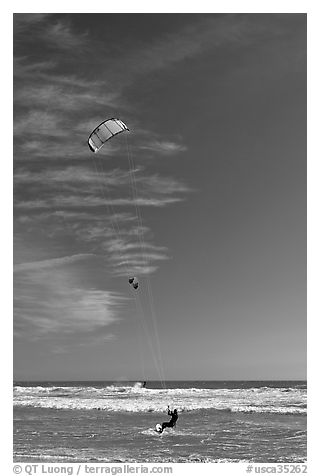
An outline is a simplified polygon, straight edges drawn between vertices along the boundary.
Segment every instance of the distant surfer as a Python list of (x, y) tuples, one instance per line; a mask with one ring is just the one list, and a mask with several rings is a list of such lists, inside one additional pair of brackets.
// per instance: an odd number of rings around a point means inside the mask
[(146, 381), (144, 381), (142, 385), (142, 388), (146, 388)]
[(175, 410), (171, 411), (168, 405), (168, 415), (172, 417), (171, 418), (169, 422), (163, 422), (160, 426), (159, 424), (159, 428), (157, 431), (160, 433), (162, 433), (165, 428), (172, 428), (176, 426), (176, 423), (178, 419), (178, 413), (177, 409), (173, 409)]

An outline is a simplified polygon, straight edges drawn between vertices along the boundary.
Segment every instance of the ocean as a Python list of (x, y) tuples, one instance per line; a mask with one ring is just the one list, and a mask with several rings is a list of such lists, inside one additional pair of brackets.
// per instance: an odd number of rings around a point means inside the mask
[[(15, 382), (13, 391), (14, 412), (13, 458), (15, 462), (103, 462), (107, 463), (124, 462), (232, 462), (295, 463), (307, 461), (307, 402), (307, 386), (305, 381), (171, 381), (162, 386), (160, 382), (148, 382), (145, 389), (140, 382), (93, 382)], [(155, 425), (169, 420), (167, 413), (167, 405), (178, 409), (179, 418), (175, 428), (166, 430), (160, 435), (154, 431)]]

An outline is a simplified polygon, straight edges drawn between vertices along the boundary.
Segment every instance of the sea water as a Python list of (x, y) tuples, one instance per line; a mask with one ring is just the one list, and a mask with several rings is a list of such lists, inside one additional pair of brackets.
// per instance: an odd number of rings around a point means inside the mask
[[(144, 389), (140, 382), (15, 382), (14, 387), (14, 460), (21, 462), (234, 462), (306, 462), (306, 382), (302, 381), (231, 381), (148, 382)], [(179, 418), (175, 429), (167, 429), (160, 435), (154, 431), (155, 425), (169, 420), (167, 405), (178, 409)]]

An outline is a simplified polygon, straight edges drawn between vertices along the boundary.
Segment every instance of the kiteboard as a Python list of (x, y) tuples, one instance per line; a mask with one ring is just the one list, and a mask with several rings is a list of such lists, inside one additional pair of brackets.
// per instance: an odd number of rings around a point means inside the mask
[(156, 432), (160, 434), (161, 432), (162, 434), (162, 425), (160, 424), (156, 424), (155, 429)]

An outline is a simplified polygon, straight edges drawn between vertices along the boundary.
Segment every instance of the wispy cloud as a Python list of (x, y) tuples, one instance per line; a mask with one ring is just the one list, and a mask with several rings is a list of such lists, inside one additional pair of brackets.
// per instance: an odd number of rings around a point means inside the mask
[(111, 171), (103, 173), (98, 173), (90, 161), (91, 167), (79, 164), (65, 167), (58, 167), (44, 168), (36, 172), (31, 171), (25, 167), (16, 168), (14, 179), (16, 185), (46, 184), (54, 189), (68, 186), (68, 191), (70, 191), (70, 187), (78, 188), (79, 194), (81, 191), (80, 185), (86, 185), (86, 192), (97, 191), (101, 191), (99, 187), (102, 183), (107, 187), (115, 187), (121, 185), (127, 185), (130, 181), (129, 172), (118, 169), (112, 169)]
[[(129, 243), (119, 239), (110, 240), (108, 244), (110, 251), (120, 252), (125, 253), (131, 250), (135, 250), (140, 246), (140, 242), (133, 243)], [(151, 251), (160, 253), (166, 253), (168, 248), (161, 246), (157, 246), (153, 244), (149, 243), (144, 243), (144, 249), (149, 253)], [(137, 232), (137, 236), (138, 236), (145, 232), (145, 228), (143, 231), (140, 227)], [(165, 259), (162, 254), (160, 256), (158, 253), (159, 259)]]
[(117, 239), (106, 241), (106, 249), (110, 254), (110, 264), (113, 269), (113, 273), (117, 275), (123, 275), (132, 274), (145, 275), (155, 271), (158, 267), (153, 264), (157, 261), (169, 260), (168, 251), (165, 247), (157, 246), (147, 241), (144, 236), (147, 230), (143, 230), (143, 232), (136, 236), (136, 241), (128, 241), (128, 235), (123, 238), (118, 237)]
[[(137, 214), (137, 208), (149, 207), (158, 208), (182, 201), (190, 190), (187, 186), (175, 179), (157, 174), (148, 175), (143, 167), (135, 168), (135, 183), (137, 194), (133, 199), (131, 178), (128, 170), (113, 169), (103, 174), (97, 174), (94, 169), (78, 165), (64, 167), (46, 167), (34, 172), (25, 166), (17, 168), (15, 175), (15, 222), (19, 229), (29, 233), (36, 233), (40, 227), (44, 234), (52, 240), (58, 241), (64, 236), (68, 236), (81, 247), (82, 253), (94, 253), (104, 257), (109, 264), (110, 273), (127, 275), (126, 267), (135, 270), (140, 266), (144, 273), (155, 270), (153, 263), (167, 258), (167, 249), (152, 243), (152, 233), (146, 223), (142, 224)], [(45, 262), (39, 262), (38, 266), (54, 265), (55, 261)], [(19, 266), (37, 266), (36, 262)]]
[[(15, 162), (23, 164), (37, 160), (40, 162), (43, 160), (50, 161), (51, 164), (62, 159), (78, 163), (82, 160), (88, 161), (88, 148), (86, 143), (83, 139), (83, 135), (74, 133), (69, 141), (67, 135), (63, 136), (66, 130), (70, 130), (70, 124), (66, 125), (60, 136), (56, 135), (52, 135), (50, 129), (42, 129), (41, 134), (36, 134), (34, 128), (29, 136), (25, 133), (26, 129), (23, 123), (18, 123), (15, 128), (15, 138), (19, 140), (15, 144), (14, 148), (16, 155)], [(104, 150), (104, 156), (114, 156), (116, 148), (109, 147)], [(94, 166), (93, 161), (89, 161), (90, 165)]]
[(85, 33), (80, 34), (76, 34), (70, 25), (65, 21), (61, 20), (47, 26), (44, 33), (44, 37), (47, 42), (55, 47), (61, 48), (62, 50), (71, 49), (75, 52), (77, 48), (82, 48), (86, 46), (87, 34)]
[(270, 26), (261, 24), (257, 25), (255, 21), (248, 16), (230, 15), (200, 15), (194, 17), (194, 22), (182, 27), (174, 32), (164, 34), (147, 43), (138, 43), (128, 48), (126, 53), (122, 54), (120, 58), (111, 58), (111, 70), (114, 76), (123, 88), (140, 76), (167, 69), (180, 62), (203, 54), (209, 50), (213, 51), (227, 45), (233, 44), (237, 46), (255, 42), (257, 38), (262, 37)]
[(148, 276), (156, 272), (160, 268), (156, 265), (145, 262), (141, 259), (138, 263), (128, 263), (125, 261), (115, 264), (113, 271), (113, 275), (120, 277), (127, 277), (128, 275), (133, 276), (140, 276), (138, 277)]
[[(116, 92), (109, 92), (100, 90), (87, 86), (86, 88), (77, 86), (70, 80), (70, 85), (66, 84), (54, 84), (50, 83), (37, 86), (30, 85), (22, 87), (15, 93), (14, 100), (17, 105), (28, 107), (32, 106), (33, 108), (40, 107), (45, 108), (51, 111), (63, 111), (69, 114), (75, 111), (83, 111), (87, 108), (91, 108), (94, 106), (114, 107), (117, 103), (119, 96)], [(93, 121), (90, 122), (90, 128), (94, 125)], [(77, 90), (73, 90), (76, 86)]]
[[(117, 310), (120, 304), (124, 302), (124, 298), (118, 294), (114, 292), (80, 286), (78, 276), (82, 274), (81, 268), (70, 268), (71, 265), (75, 266), (75, 260), (66, 261), (57, 263), (33, 266), (29, 264), (15, 273), (14, 286), (15, 334), (26, 339), (36, 340), (50, 334), (63, 336), (69, 334), (83, 333), (95, 333), (98, 329), (103, 336), (107, 327), (118, 320), (118, 314)], [(90, 341), (90, 334), (86, 336)], [(106, 334), (110, 335), (108, 330)]]
[[(37, 339), (49, 335), (79, 335), (88, 331), (92, 341), (114, 338), (108, 326), (117, 321), (123, 299), (119, 294), (82, 282), (88, 279), (87, 272), (78, 272), (85, 264), (98, 262), (105, 267), (104, 273), (109, 276), (127, 276), (128, 272), (141, 276), (145, 276), (156, 271), (160, 262), (169, 258), (170, 252), (165, 247), (157, 245), (148, 223), (138, 221), (137, 208), (161, 208), (183, 201), (191, 190), (181, 180), (155, 173), (141, 166), (146, 155), (155, 159), (183, 155), (187, 148), (180, 136), (167, 136), (141, 127), (138, 116), (125, 93), (125, 88), (139, 76), (167, 66), (170, 62), (182, 60), (185, 54), (176, 34), (176, 56), (168, 61), (164, 57), (169, 53), (172, 36), (148, 46), (130, 48), (129, 55), (123, 50), (120, 56), (105, 50), (105, 43), (97, 43), (87, 31), (80, 31), (71, 22), (71, 16), (39, 14), (29, 15), (15, 15), (14, 109), (15, 159), (14, 183), (15, 197), (15, 235), (25, 248), (36, 239), (42, 244), (42, 252), (24, 252), (27, 258), (14, 266), (15, 292), (15, 334), (27, 339)], [(86, 143), (88, 135), (110, 110), (111, 115), (123, 113), (130, 128), (132, 158), (137, 158), (140, 165), (134, 168), (136, 193), (134, 199), (131, 178), (125, 159), (121, 161), (116, 169), (112, 159), (126, 155), (121, 140), (108, 142), (95, 163)], [(92, 74), (89, 67), (93, 63), (100, 68), (99, 74)]]
[[(123, 206), (127, 207), (136, 205), (140, 207), (164, 207), (164, 206), (182, 201), (182, 198), (176, 197), (161, 197), (142, 198), (138, 197), (137, 199), (123, 198), (106, 199), (102, 197), (90, 196), (81, 197), (81, 208), (91, 207), (90, 208), (110, 206)], [(31, 210), (40, 209), (40, 210), (47, 209), (53, 209), (68, 207), (79, 208), (79, 195), (75, 196), (58, 196), (45, 200), (37, 199), (39, 200), (22, 200), (14, 206), (17, 209)]]
[(174, 155), (176, 154), (187, 150), (187, 147), (184, 145), (169, 141), (153, 141), (148, 143), (142, 144), (139, 147), (140, 149), (144, 149), (161, 154), (166, 155)]
[[(142, 169), (137, 169), (135, 175), (135, 189), (138, 195), (133, 197), (132, 184), (132, 178), (128, 170), (113, 169), (109, 172), (99, 173), (92, 167), (88, 168), (79, 165), (55, 169), (44, 169), (40, 172), (31, 172), (26, 167), (17, 169), (14, 180), (16, 191), (15, 209), (51, 209), (55, 210), (59, 207), (70, 207), (81, 209), (88, 207), (129, 207), (133, 210), (135, 206), (160, 207), (183, 200), (186, 193), (190, 192), (190, 187), (171, 177), (165, 177), (158, 174), (146, 175)], [(34, 198), (26, 200), (23, 196), (23, 188), (31, 185), (36, 186), (42, 191), (42, 198)], [(120, 192), (122, 196), (118, 197)]]
[(26, 42), (35, 41), (40, 41), (44, 44), (58, 49), (65, 50), (71, 49), (74, 51), (78, 48), (82, 48), (86, 45), (87, 33), (76, 33), (70, 24), (66, 19), (57, 19), (53, 14), (35, 13), (18, 13), (14, 15), (14, 29), (16, 42), (22, 41)]
[(14, 135), (28, 135), (32, 134), (37, 136), (42, 135), (54, 137), (65, 137), (67, 133), (65, 128), (61, 127), (60, 123), (61, 119), (58, 115), (52, 112), (41, 110), (37, 110), (35, 109), (26, 114), (21, 116), (15, 120), (14, 125)]
[(43, 25), (46, 20), (51, 16), (47, 13), (16, 13), (13, 16), (13, 21), (15, 33), (16, 35), (27, 30), (27, 31), (31, 28), (35, 28), (39, 25)]
[[(112, 169), (108, 171), (100, 168), (96, 169), (90, 161), (90, 166), (75, 165), (64, 167), (43, 168), (36, 172), (31, 171), (25, 167), (20, 167), (16, 169), (14, 179), (15, 185), (19, 186), (35, 184), (39, 185), (43, 184), (52, 188), (55, 193), (58, 190), (68, 190), (68, 195), (72, 188), (78, 191), (79, 197), (85, 193), (89, 194), (95, 192), (102, 196), (101, 185), (103, 185), (107, 193), (114, 188), (121, 188), (124, 193), (132, 196), (132, 176), (134, 172), (134, 182), (137, 187), (137, 191), (142, 194), (149, 193), (164, 195), (179, 193), (186, 193), (192, 190), (181, 181), (171, 177), (162, 176), (158, 174), (147, 174), (143, 167), (132, 170)], [(83, 190), (84, 184), (86, 188)]]
[(24, 56), (18, 57), (13, 57), (13, 68), (14, 78), (19, 79), (31, 79), (35, 80), (41, 78), (43, 78), (43, 74), (49, 70), (53, 70), (57, 67), (57, 63), (51, 60), (47, 60), (35, 62), (30, 62), (29, 58)]
[(24, 263), (15, 264), (13, 268), (13, 272), (19, 272), (34, 271), (43, 269), (54, 268), (60, 266), (80, 260), (93, 256), (88, 254), (78, 254), (76, 255), (68, 256), (50, 259), (39, 261)]
[[(38, 83), (40, 87), (43, 87), (55, 85), (82, 89), (87, 91), (99, 88), (102, 92), (102, 88), (106, 89), (106, 82), (102, 80), (92, 79), (93, 78), (87, 79), (85, 75), (65, 74), (61, 73), (58, 61), (51, 60), (35, 61), (31, 60), (28, 56), (15, 56), (13, 59), (13, 68), (14, 78), (18, 80), (23, 80), (30, 87), (34, 87), (34, 83)], [(16, 95), (19, 90), (14, 92)]]

